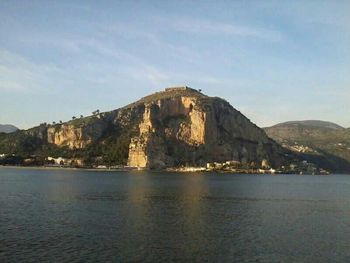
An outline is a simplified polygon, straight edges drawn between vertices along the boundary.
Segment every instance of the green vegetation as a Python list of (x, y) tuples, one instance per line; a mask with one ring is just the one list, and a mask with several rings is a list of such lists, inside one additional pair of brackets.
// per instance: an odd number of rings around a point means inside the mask
[(87, 116), (89, 117), (80, 118), (76, 118), (68, 122), (67, 123), (67, 124), (72, 125), (75, 127), (83, 127), (88, 125), (94, 122), (94, 121), (98, 120), (97, 116)]
[(42, 144), (42, 140), (40, 138), (25, 134), (24, 132), (20, 131), (16, 131), (16, 132), (8, 134), (2, 133), (0, 133), (0, 153), (15, 154), (21, 156), (25, 156), (33, 154), (35, 154), (38, 150)]
[(117, 137), (112, 137), (108, 139), (105, 145), (108, 145), (108, 147), (104, 147), (103, 152), (103, 161), (108, 165), (126, 165), (127, 163), (129, 147), (131, 136), (127, 134), (123, 134)]

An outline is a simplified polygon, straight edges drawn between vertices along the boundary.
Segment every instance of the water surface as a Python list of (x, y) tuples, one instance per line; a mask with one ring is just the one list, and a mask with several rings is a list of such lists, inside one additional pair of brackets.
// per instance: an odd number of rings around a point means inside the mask
[(0, 262), (157, 262), (161, 261), (204, 262), (350, 262), (350, 175), (314, 176), (284, 175), (273, 176), (267, 175), (197, 174), (184, 174), (153, 172), (96, 172), (90, 171), (0, 168)]

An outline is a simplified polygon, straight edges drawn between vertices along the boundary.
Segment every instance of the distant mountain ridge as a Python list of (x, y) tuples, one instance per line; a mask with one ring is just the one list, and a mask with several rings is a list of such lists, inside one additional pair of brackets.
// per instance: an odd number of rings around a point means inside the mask
[(0, 124), (0, 132), (5, 133), (11, 133), (16, 131), (17, 130), (19, 129), (15, 126), (10, 124)]
[(285, 126), (283, 127), (290, 126), (296, 126), (307, 127), (322, 128), (326, 128), (336, 130), (341, 130), (345, 129), (345, 128), (335, 123), (327, 121), (315, 120), (304, 120), (300, 121), (290, 121), (277, 124), (271, 127), (278, 127)]
[(265, 128), (264, 129), (268, 136), (286, 148), (295, 152), (317, 156), (322, 156), (334, 169), (342, 171), (350, 171), (350, 128), (345, 128), (337, 124), (331, 122), (316, 120), (308, 120), (306, 121), (291, 121), (277, 124), (273, 126)]

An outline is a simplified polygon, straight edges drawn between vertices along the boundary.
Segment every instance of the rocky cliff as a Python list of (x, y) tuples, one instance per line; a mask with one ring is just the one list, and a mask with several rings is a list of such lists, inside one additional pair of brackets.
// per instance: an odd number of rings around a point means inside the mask
[(83, 126), (76, 126), (73, 124), (62, 124), (59, 128), (55, 127), (49, 127), (47, 130), (47, 141), (58, 146), (67, 146), (71, 149), (79, 149), (84, 148), (88, 145), (95, 141), (102, 136), (103, 132), (107, 127), (106, 123), (98, 119), (95, 120), (95, 121)]
[(133, 137), (130, 144), (128, 164), (132, 166), (147, 167), (163, 167), (183, 165), (204, 165), (206, 162), (236, 160), (246, 163), (255, 162), (260, 164), (264, 158), (273, 163), (280, 162), (281, 158), (278, 146), (266, 136), (265, 132), (252, 123), (243, 115), (223, 99), (208, 97), (194, 90), (187, 90), (174, 94), (170, 91), (161, 93), (153, 100), (144, 102), (144, 111), (142, 119), (138, 126), (139, 130), (137, 136)]
[(42, 144), (37, 151), (54, 146), (57, 152), (60, 148), (69, 149), (65, 153), (88, 155), (89, 159), (103, 157), (113, 163), (126, 162), (129, 166), (155, 168), (160, 168), (184, 165), (204, 165), (208, 162), (234, 160), (246, 163), (253, 163), (260, 164), (264, 159), (276, 166), (282, 163), (284, 158), (284, 153), (281, 147), (272, 140), (268, 138), (263, 130), (258, 127), (223, 99), (207, 96), (196, 90), (184, 87), (170, 89), (147, 96), (136, 102), (114, 111), (99, 113), (89, 117), (76, 119), (65, 123), (50, 125), (44, 124), (23, 132), (26, 135), (39, 139)]

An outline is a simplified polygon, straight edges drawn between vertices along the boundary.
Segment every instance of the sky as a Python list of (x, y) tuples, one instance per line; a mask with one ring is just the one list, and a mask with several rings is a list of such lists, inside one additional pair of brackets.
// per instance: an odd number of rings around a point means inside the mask
[(320, 119), (335, 122), (345, 127), (350, 127), (350, 1), (293, 1), (172, 1), (168, 0), (128, 1), (5, 1), (0, 1), (0, 124), (13, 124), (20, 128), (29, 128), (43, 122), (66, 121), (75, 116), (88, 115), (95, 110), (106, 111), (118, 108), (149, 94), (163, 89), (168, 86), (186, 85), (201, 90), (205, 94), (224, 98), (256, 124), (263, 127), (290, 120)]

